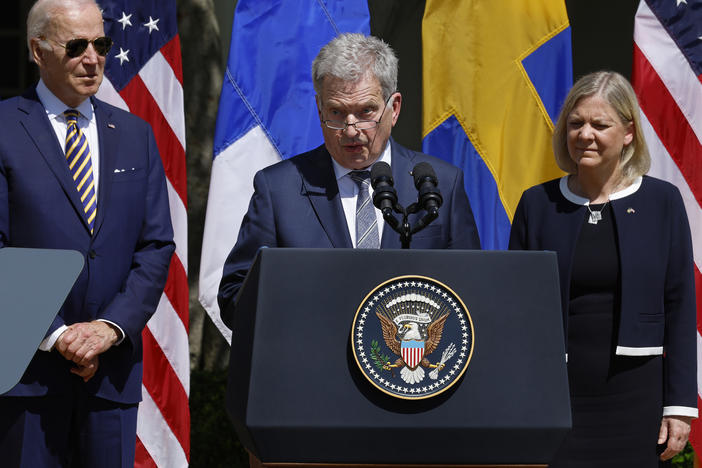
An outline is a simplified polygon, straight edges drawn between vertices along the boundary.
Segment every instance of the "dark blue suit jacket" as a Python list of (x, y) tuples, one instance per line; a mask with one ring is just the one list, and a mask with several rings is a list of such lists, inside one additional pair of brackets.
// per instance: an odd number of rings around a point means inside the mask
[[(323, 145), (315, 149), (259, 171), (254, 178), (254, 193), (240, 230), (238, 240), (225, 263), (218, 298), (223, 321), (231, 328), (232, 320), (230, 302), (235, 298), (258, 249), (262, 247), (335, 248), (353, 248), (343, 210), (330, 154)], [(439, 217), (423, 230), (413, 236), (411, 247), (417, 249), (480, 249), (478, 233), (464, 187), (463, 173), (455, 167), (436, 158), (404, 148), (392, 140), (392, 171), (399, 202), (405, 207), (418, 199), (410, 172), (418, 162), (429, 162), (436, 172), (443, 201)], [(399, 237), (385, 222), (380, 248), (401, 248)], [(410, 216), (410, 223), (414, 225), (421, 213)]]
[[(125, 340), (101, 355), (97, 373), (85, 385), (88, 392), (105, 399), (125, 403), (137, 403), (141, 398), (142, 354), (141, 331), (155, 310), (164, 286), (174, 246), (164, 171), (150, 126), (139, 118), (96, 99), (92, 99), (98, 128), (100, 162), (97, 213), (94, 232), (91, 236), (76, 189), (57, 138), (35, 90), (31, 89), (24, 95), (0, 102), (0, 246), (60, 249), (73, 249), (84, 254), (85, 266), (46, 335), (60, 326), (97, 319), (106, 319), (119, 325), (126, 335)], [(72, 365), (57, 352), (37, 351), (19, 384), (7, 395), (34, 396), (69, 392), (77, 377), (68, 371)], [(37, 285), (37, 293), (41, 295), (41, 285)]]
[[(664, 405), (695, 408), (697, 404), (696, 365), (696, 312), (692, 246), (689, 225), (679, 190), (671, 184), (645, 175), (639, 189), (630, 195), (610, 201), (615, 222), (621, 269), (621, 309), (617, 353), (624, 355), (639, 355), (662, 354), (654, 349), (663, 347), (665, 354), (665, 384)], [(577, 239), (586, 216), (586, 206), (573, 204), (562, 196), (558, 179), (531, 188), (524, 193), (517, 208), (512, 225), (509, 248), (520, 250), (549, 250), (557, 252), (564, 323), (567, 325), (571, 268)]]

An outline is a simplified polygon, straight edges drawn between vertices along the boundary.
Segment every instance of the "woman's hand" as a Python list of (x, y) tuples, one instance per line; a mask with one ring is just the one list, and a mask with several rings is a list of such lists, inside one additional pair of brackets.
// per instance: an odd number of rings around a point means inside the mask
[(666, 449), (660, 454), (660, 459), (664, 461), (672, 458), (684, 448), (687, 442), (690, 431), (690, 427), (691, 417), (683, 416), (663, 416), (659, 433), (658, 444), (663, 444), (667, 443)]

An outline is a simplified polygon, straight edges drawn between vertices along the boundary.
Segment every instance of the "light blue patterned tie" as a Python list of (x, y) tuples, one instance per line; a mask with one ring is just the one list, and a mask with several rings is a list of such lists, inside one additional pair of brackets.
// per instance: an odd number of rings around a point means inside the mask
[(369, 190), (370, 184), (370, 171), (351, 171), (349, 174), (352, 179), (358, 186), (358, 193), (356, 211), (356, 248), (374, 249), (378, 249), (380, 245), (377, 224), (377, 219), (374, 207), (372, 203)]
[(94, 183), (91, 155), (86, 137), (76, 122), (80, 112), (70, 109), (64, 112), (67, 122), (67, 130), (65, 150), (67, 162), (81, 200), (86, 219), (89, 225), (91, 233), (93, 232), (96, 213), (96, 195)]

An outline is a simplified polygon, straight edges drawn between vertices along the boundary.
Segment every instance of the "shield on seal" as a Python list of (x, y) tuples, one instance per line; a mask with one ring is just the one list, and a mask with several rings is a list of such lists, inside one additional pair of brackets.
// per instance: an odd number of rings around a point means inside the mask
[(416, 340), (403, 340), (401, 343), (402, 358), (408, 367), (413, 370), (417, 367), (423, 358), (425, 342)]

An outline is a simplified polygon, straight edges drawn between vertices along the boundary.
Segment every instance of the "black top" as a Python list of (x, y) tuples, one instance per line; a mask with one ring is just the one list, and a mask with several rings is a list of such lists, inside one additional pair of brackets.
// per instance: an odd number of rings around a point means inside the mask
[(602, 218), (595, 224), (589, 223), (590, 213), (586, 213), (586, 220), (582, 227), (575, 250), (571, 275), (570, 302), (576, 301), (583, 295), (615, 295), (618, 289), (620, 271), (618, 249), (616, 243), (615, 229), (610, 204), (601, 205), (590, 205), (590, 209), (594, 212), (600, 212)]

